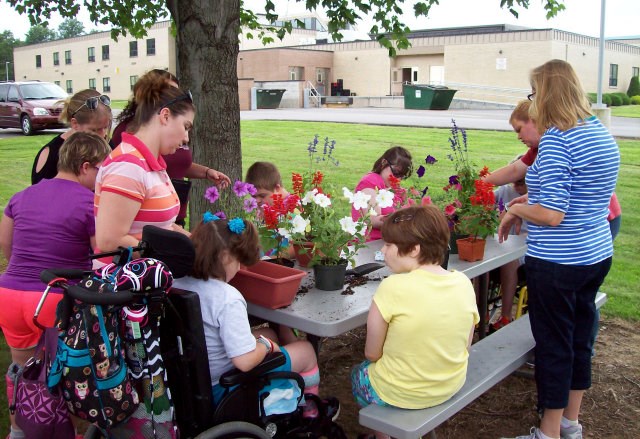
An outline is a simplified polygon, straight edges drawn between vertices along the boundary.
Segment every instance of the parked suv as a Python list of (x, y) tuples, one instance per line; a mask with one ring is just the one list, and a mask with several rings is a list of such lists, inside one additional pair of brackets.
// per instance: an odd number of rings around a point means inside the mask
[(63, 128), (64, 124), (58, 120), (63, 107), (63, 100), (69, 96), (61, 87), (53, 83), (36, 81), (26, 82), (0, 82), (0, 128), (20, 128), (25, 135), (31, 135), (36, 130), (42, 129)]

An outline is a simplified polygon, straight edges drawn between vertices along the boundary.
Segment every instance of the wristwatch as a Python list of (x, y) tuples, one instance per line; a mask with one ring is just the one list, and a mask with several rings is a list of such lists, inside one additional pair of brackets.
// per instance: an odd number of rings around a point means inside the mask
[(263, 335), (260, 335), (260, 337), (256, 338), (257, 343), (259, 343), (264, 344), (267, 349), (267, 354), (273, 352), (273, 343), (268, 338)]

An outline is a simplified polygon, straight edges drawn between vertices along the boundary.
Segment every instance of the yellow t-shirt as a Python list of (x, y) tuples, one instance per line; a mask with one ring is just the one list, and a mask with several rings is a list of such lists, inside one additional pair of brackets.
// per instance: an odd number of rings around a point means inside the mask
[(474, 290), (470, 281), (464, 274), (455, 271), (445, 275), (437, 275), (418, 268), (412, 272), (393, 275), (383, 281), (373, 298), (384, 319), (389, 325), (381, 358), (369, 366), (370, 383), (382, 400), (397, 407), (415, 409), (430, 407), (446, 401), (462, 387), (465, 381), (468, 361), (467, 343), (471, 329), (479, 320)]

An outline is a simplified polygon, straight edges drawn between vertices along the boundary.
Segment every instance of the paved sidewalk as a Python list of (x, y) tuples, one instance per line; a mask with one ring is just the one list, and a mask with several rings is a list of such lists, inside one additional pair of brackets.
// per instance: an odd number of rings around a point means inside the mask
[[(507, 123), (512, 110), (473, 110), (455, 109), (442, 111), (432, 110), (409, 110), (393, 108), (350, 108), (315, 108), (305, 109), (291, 108), (267, 110), (241, 111), (241, 120), (281, 120), (327, 122), (355, 123), (362, 124), (451, 128), (451, 119), (455, 119), (458, 126), (467, 129), (479, 129), (503, 131), (511, 131), (512, 127)], [(640, 138), (640, 119), (633, 118), (611, 117), (611, 131), (614, 136), (624, 138)]]

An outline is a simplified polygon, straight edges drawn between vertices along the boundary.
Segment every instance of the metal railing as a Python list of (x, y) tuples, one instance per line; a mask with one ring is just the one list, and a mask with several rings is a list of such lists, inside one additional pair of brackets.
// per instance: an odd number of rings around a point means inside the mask
[(316, 107), (320, 108), (321, 106), (321, 96), (319, 92), (310, 81), (306, 81), (306, 87), (309, 91), (309, 100), (310, 104)]

